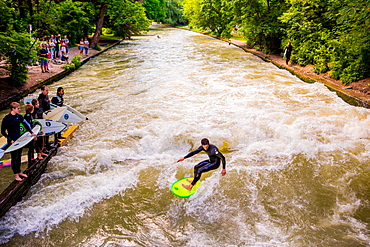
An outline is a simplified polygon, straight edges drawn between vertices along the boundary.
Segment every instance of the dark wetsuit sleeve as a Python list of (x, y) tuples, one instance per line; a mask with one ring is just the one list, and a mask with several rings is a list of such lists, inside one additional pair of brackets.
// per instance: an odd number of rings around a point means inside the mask
[(226, 169), (226, 160), (222, 153), (218, 152), (218, 156), (222, 161), (223, 170), (224, 169)]
[(7, 129), (7, 123), (5, 119), (6, 118), (4, 118), (1, 125), (1, 134), (5, 137), (10, 141), (12, 141), (11, 138), (10, 139), (6, 131)]
[(192, 152), (191, 152), (184, 157), (185, 159), (191, 157), (196, 154), (201, 153), (199, 152), (203, 151), (203, 147), (201, 145), (199, 148)]

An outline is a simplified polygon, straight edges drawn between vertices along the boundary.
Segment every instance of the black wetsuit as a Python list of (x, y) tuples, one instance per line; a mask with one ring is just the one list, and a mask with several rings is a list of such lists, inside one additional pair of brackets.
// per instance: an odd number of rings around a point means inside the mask
[(205, 151), (209, 157), (209, 160), (205, 160), (201, 162), (194, 167), (194, 179), (192, 183), (190, 183), (194, 186), (199, 179), (201, 178), (201, 173), (216, 169), (220, 166), (221, 160), (222, 162), (223, 169), (226, 169), (226, 162), (225, 158), (222, 153), (220, 153), (218, 149), (215, 145), (209, 144), (209, 146), (207, 150), (205, 150), (202, 145), (197, 149), (195, 151), (191, 152), (184, 157), (185, 159), (197, 154), (202, 151)]
[[(29, 167), (33, 165), (34, 154), (34, 150), (36, 150), (36, 153), (40, 153), (41, 152), (40, 147), (35, 140), (33, 140), (28, 144), (27, 144), (26, 148), (28, 148), (28, 165)], [(35, 127), (33, 115), (30, 113), (26, 113), (24, 116), (25, 121), (27, 122), (30, 128), (31, 128)]]
[(32, 113), (32, 117), (35, 119), (43, 119), (43, 110), (40, 106), (39, 108), (34, 108), (34, 112)]
[(62, 97), (58, 95), (54, 96), (52, 99), (52, 103), (58, 106), (59, 107), (63, 106), (64, 102), (64, 101), (63, 97)]
[(48, 96), (49, 95), (45, 95), (41, 93), (40, 92), (38, 99), (40, 105), (40, 108), (44, 109), (43, 110), (43, 111), (47, 111), (50, 110), (50, 100)]
[(292, 49), (293, 49), (292, 45), (287, 45), (285, 48), (286, 63), (288, 66), (288, 63), (291, 57)]
[[(40, 107), (44, 112), (50, 110), (50, 100), (48, 96), (49, 95), (45, 95), (41, 93), (40, 92), (38, 99)], [(49, 136), (46, 136), (44, 137), (45, 143), (46, 148), (50, 148), (49, 140)]]
[[(12, 141), (16, 141), (21, 135), (20, 126), (21, 123), (23, 123), (26, 129), (31, 133), (33, 132), (25, 121), (22, 115), (18, 114), (13, 115), (9, 113), (10, 114), (6, 115), (2, 121), (1, 130), (1, 134), (5, 137), (6, 137), (9, 145)], [(11, 166), (14, 174), (20, 173), (21, 157), (22, 152), (22, 148), (19, 149), (12, 152), (11, 153)]]

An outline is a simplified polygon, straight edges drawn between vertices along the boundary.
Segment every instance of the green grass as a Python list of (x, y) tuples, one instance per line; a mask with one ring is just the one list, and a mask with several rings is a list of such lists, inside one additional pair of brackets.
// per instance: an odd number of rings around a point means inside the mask
[[(200, 32), (206, 34), (212, 34), (212, 32), (210, 31), (206, 31), (200, 28), (194, 28), (190, 29), (189, 26), (177, 26), (177, 28), (179, 28), (195, 31)], [(231, 37), (230, 38), (241, 41), (245, 41), (244, 37), (237, 33), (231, 33)]]
[(113, 34), (111, 35), (101, 35), (100, 38), (103, 39), (108, 39), (115, 40), (122, 39), (122, 37), (120, 37), (114, 36)]
[(241, 41), (245, 41), (244, 37), (240, 35), (235, 33), (231, 33), (231, 35), (232, 37), (230, 38)]

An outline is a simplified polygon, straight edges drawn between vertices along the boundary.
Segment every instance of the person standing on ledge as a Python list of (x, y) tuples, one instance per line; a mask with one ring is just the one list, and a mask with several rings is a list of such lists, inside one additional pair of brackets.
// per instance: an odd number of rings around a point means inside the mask
[(48, 95), (49, 91), (48, 87), (44, 85), (41, 88), (41, 92), (38, 97), (38, 99), (40, 106), (43, 110), (44, 112), (50, 110), (50, 100)]
[[(16, 102), (12, 102), (10, 105), (10, 109), (11, 109), (10, 113), (3, 118), (1, 126), (1, 134), (6, 137), (9, 145), (15, 142), (21, 135), (20, 124), (24, 122), (24, 126), (32, 135), (32, 136), (36, 138), (36, 133), (33, 133), (29, 126), (25, 121), (22, 115), (19, 114), (20, 110), (20, 104)], [(22, 180), (21, 176), (25, 178), (28, 176), (20, 171), (21, 164), (22, 148), (21, 148), (14, 151), (10, 152), (11, 156), (11, 167), (13, 171), (15, 180), (21, 182)]]
[(286, 58), (286, 64), (287, 66), (290, 59), (293, 47), (292, 48), (291, 42), (288, 42), (285, 48), (284, 55)]
[(64, 91), (63, 87), (58, 87), (56, 97), (55, 95), (52, 99), (52, 104), (54, 104), (58, 106), (59, 107), (63, 106), (64, 102), (63, 95), (64, 97)]
[(208, 139), (206, 138), (205, 138), (201, 140), (201, 146), (197, 149), (196, 150), (191, 152), (184, 157), (178, 160), (177, 162), (180, 162), (187, 158), (191, 157), (196, 154), (200, 153), (201, 151), (205, 151), (209, 157), (209, 160), (205, 160), (194, 166), (194, 179), (189, 186), (184, 184), (182, 186), (187, 189), (191, 190), (201, 177), (202, 173), (217, 169), (220, 165), (222, 160), (222, 167), (223, 167), (221, 172), (222, 176), (226, 175), (226, 162), (225, 158), (222, 153), (219, 152), (218, 148), (214, 145), (210, 144)]

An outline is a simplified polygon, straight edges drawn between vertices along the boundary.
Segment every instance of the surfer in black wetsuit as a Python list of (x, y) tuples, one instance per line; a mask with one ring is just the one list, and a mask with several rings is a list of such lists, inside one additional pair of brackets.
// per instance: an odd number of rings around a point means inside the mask
[[(38, 97), (39, 105), (40, 109), (41, 107), (44, 112), (45, 112), (51, 109), (50, 104), (50, 100), (48, 95), (49, 91), (48, 87), (44, 85), (41, 88), (41, 92)], [(49, 142), (49, 136), (45, 136), (44, 138), (45, 144), (45, 148), (50, 150), (52, 148)], [(44, 150), (44, 152), (47, 152), (47, 150)]]
[(43, 110), (44, 111), (46, 111), (50, 110), (50, 100), (48, 95), (49, 91), (49, 90), (47, 86), (43, 85), (41, 88), (41, 92), (38, 97), (38, 99), (40, 106)]
[[(20, 104), (16, 102), (13, 102), (10, 104), (11, 112), (3, 118), (1, 126), (1, 134), (6, 137), (9, 145), (15, 142), (21, 135), (20, 124), (24, 122), (24, 126), (32, 135), (32, 136), (36, 137), (36, 133), (32, 133), (32, 131), (28, 125), (25, 121), (22, 115), (19, 114), (20, 110)], [(11, 156), (11, 165), (14, 175), (16, 181), (22, 181), (22, 177), (26, 177), (28, 176), (20, 171), (21, 162), (22, 148), (21, 148), (14, 151), (10, 152)]]
[(201, 146), (197, 149), (195, 151), (191, 152), (184, 157), (178, 160), (177, 162), (180, 162), (187, 158), (191, 157), (196, 154), (200, 153), (201, 151), (205, 151), (209, 157), (209, 160), (205, 160), (201, 162), (194, 167), (194, 179), (189, 186), (184, 184), (182, 186), (190, 191), (192, 188), (197, 182), (201, 177), (202, 173), (217, 169), (220, 165), (222, 161), (222, 169), (221, 174), (224, 176), (226, 173), (226, 162), (225, 158), (222, 153), (219, 152), (218, 148), (214, 145), (210, 144), (208, 139), (205, 138), (201, 140)]
[(64, 97), (64, 91), (63, 87), (59, 87), (57, 90), (57, 95), (52, 98), (52, 103), (58, 106), (59, 107), (63, 106), (64, 102), (63, 95)]

